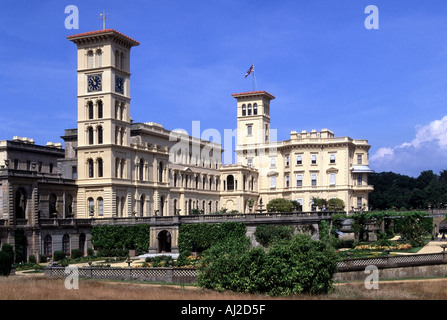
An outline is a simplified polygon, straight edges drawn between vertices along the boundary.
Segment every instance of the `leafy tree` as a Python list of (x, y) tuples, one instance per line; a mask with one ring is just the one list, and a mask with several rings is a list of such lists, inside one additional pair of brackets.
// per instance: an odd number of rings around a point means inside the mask
[(322, 198), (314, 197), (313, 199), (312, 197), (313, 205), (314, 206), (318, 208), (321, 209), (324, 207), (327, 207), (327, 200)]
[(345, 207), (345, 204), (343, 200), (338, 198), (332, 198), (327, 201), (328, 209), (332, 211), (343, 211)]
[(266, 247), (270, 245), (274, 242), (280, 239), (291, 239), (293, 235), (293, 226), (278, 225), (274, 225), (268, 224), (270, 225), (260, 225), (256, 227), (254, 234), (256, 239), (262, 246)]
[(282, 198), (277, 198), (269, 201), (267, 205), (267, 211), (270, 212), (292, 212), (294, 208), (294, 204), (290, 201)]
[(9, 276), (11, 271), (12, 264), (14, 260), (14, 251), (12, 246), (8, 244), (4, 244), (2, 245), (2, 249), (0, 252), (0, 276)]
[(254, 293), (264, 293), (271, 295), (304, 294), (302, 293), (319, 294), (328, 293), (332, 288), (332, 279), (336, 269), (337, 254), (333, 248), (320, 241), (312, 240), (310, 236), (302, 234), (298, 234), (289, 240), (281, 240), (273, 244), (267, 252), (259, 247), (254, 248), (250, 246), (248, 239), (234, 239), (216, 244), (204, 253), (203, 262), (199, 268), (198, 282), (201, 287), (219, 291), (229, 290), (237, 292)]

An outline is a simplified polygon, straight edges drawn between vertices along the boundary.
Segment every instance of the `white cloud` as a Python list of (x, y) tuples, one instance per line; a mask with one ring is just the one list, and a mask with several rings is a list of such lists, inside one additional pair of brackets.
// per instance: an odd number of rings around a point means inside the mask
[(438, 171), (447, 169), (447, 115), (441, 119), (433, 121), (427, 125), (417, 127), (415, 137), (411, 142), (404, 142), (399, 145), (392, 147), (384, 147), (380, 148), (370, 157), (371, 165), (377, 172), (388, 171), (415, 176), (419, 175), (420, 171), (429, 170)]

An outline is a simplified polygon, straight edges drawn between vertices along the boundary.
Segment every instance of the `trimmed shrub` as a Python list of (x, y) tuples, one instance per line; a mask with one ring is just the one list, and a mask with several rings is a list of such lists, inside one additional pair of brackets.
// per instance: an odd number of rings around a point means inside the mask
[(56, 251), (54, 251), (53, 256), (54, 261), (58, 261), (62, 260), (66, 258), (66, 255), (64, 251), (58, 250)]
[(82, 251), (79, 249), (72, 249), (71, 252), (71, 259), (74, 259), (81, 258), (83, 255)]

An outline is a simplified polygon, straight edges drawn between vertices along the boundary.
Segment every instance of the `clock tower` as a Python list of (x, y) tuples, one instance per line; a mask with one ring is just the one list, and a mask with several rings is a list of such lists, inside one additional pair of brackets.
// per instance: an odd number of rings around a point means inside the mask
[(118, 194), (121, 184), (124, 194), (123, 198), (127, 198), (124, 186), (130, 177), (130, 130), (131, 126), (130, 111), (130, 51), (133, 46), (138, 46), (139, 42), (113, 29), (105, 29), (66, 37), (77, 45), (78, 121), (78, 209), (78, 217), (101, 216), (117, 216), (115, 198), (122, 198)]

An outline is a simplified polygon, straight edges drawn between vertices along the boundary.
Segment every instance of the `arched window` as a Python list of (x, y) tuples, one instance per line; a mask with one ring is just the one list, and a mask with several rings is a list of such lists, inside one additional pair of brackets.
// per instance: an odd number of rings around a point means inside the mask
[(159, 163), (158, 174), (158, 180), (159, 182), (163, 182), (163, 162), (160, 161)]
[(258, 108), (257, 103), (254, 103), (253, 108), (253, 115), (257, 115), (258, 113)]
[(94, 132), (92, 127), (88, 127), (88, 141), (89, 145), (93, 145), (94, 143)]
[(120, 170), (119, 171), (120, 163), (120, 159), (117, 158), (115, 161), (115, 177), (118, 178), (119, 178), (119, 174)]
[(139, 166), (139, 180), (143, 180), (144, 178), (144, 159), (140, 159)]
[(50, 235), (46, 235), (44, 238), (44, 255), (48, 257), (51, 257), (52, 255), (52, 237)]
[(103, 160), (100, 158), (98, 158), (97, 161), (97, 165), (98, 177), (103, 177)]
[(252, 105), (250, 104), (248, 104), (248, 115), (252, 115)]
[(73, 212), (73, 198), (69, 193), (65, 198), (65, 213), (66, 217), (72, 216)]
[(25, 216), (27, 202), (27, 198), (26, 193), (24, 189), (20, 188), (16, 193), (15, 204), (15, 211), (16, 219), (25, 219), (26, 214)]
[(162, 216), (164, 215), (164, 205), (165, 199), (163, 195), (160, 199), (159, 211), (159, 215)]
[(123, 145), (124, 139), (124, 135), (125, 133), (124, 128), (120, 128), (119, 133), (119, 144), (122, 145)]
[(121, 69), (125, 69), (125, 63), (124, 58), (125, 60), (124, 53), (121, 53), (120, 58), (120, 65)]
[(102, 126), (98, 126), (97, 129), (98, 140), (98, 144), (102, 144), (103, 142), (103, 130)]
[(119, 102), (117, 101), (115, 101), (115, 119), (118, 119), (119, 109)]
[(123, 217), (125, 213), (125, 197), (121, 197), (120, 204), (121, 208), (120, 212), (121, 210), (121, 216)]
[(145, 204), (145, 195), (141, 195), (140, 198), (140, 216), (142, 217), (144, 216)]
[(97, 108), (98, 118), (103, 118), (103, 103), (100, 99), (97, 103)]
[(100, 197), (97, 199), (98, 211), (98, 216), (103, 216), (103, 210), (104, 202), (102, 197)]
[(124, 103), (123, 103), (121, 104), (120, 105), (119, 111), (120, 113), (120, 120), (124, 120)]
[(79, 237), (79, 248), (81, 251), (83, 257), (85, 253), (86, 237), (85, 233), (81, 233)]
[(88, 174), (89, 178), (93, 178), (94, 176), (94, 164), (93, 159), (90, 159), (87, 161), (88, 165)]
[(66, 256), (70, 255), (70, 239), (68, 234), (64, 234), (62, 240), (62, 249)]
[(227, 178), (227, 190), (230, 191), (234, 190), (234, 177), (233, 175), (229, 175)]
[(95, 208), (94, 203), (94, 199), (90, 197), (87, 202), (88, 202), (88, 211), (90, 216), (93, 216), (94, 214)]
[(94, 68), (94, 55), (93, 51), (89, 51), (88, 54), (88, 68)]
[(115, 203), (116, 211), (116, 216), (119, 216), (117, 217), (121, 216), (119, 211), (120, 207), (119, 200), (120, 202), (120, 198), (118, 197), (116, 197), (116, 205)]
[(57, 198), (55, 194), (51, 193), (49, 196), (49, 212), (50, 216), (58, 213), (57, 210)]
[(246, 116), (246, 106), (244, 103), (242, 106), (242, 116)]
[(120, 169), (120, 178), (123, 178), (124, 176), (125, 160), (123, 159), (121, 160)]
[(97, 50), (96, 54), (97, 62), (97, 67), (102, 67), (102, 52), (101, 50)]
[(119, 52), (117, 49), (115, 52), (115, 67), (120, 68), (119, 62), (120, 60), (119, 56), (120, 58)]
[(89, 119), (93, 119), (94, 117), (94, 108), (93, 103), (94, 102), (90, 101), (88, 103), (88, 117)]

